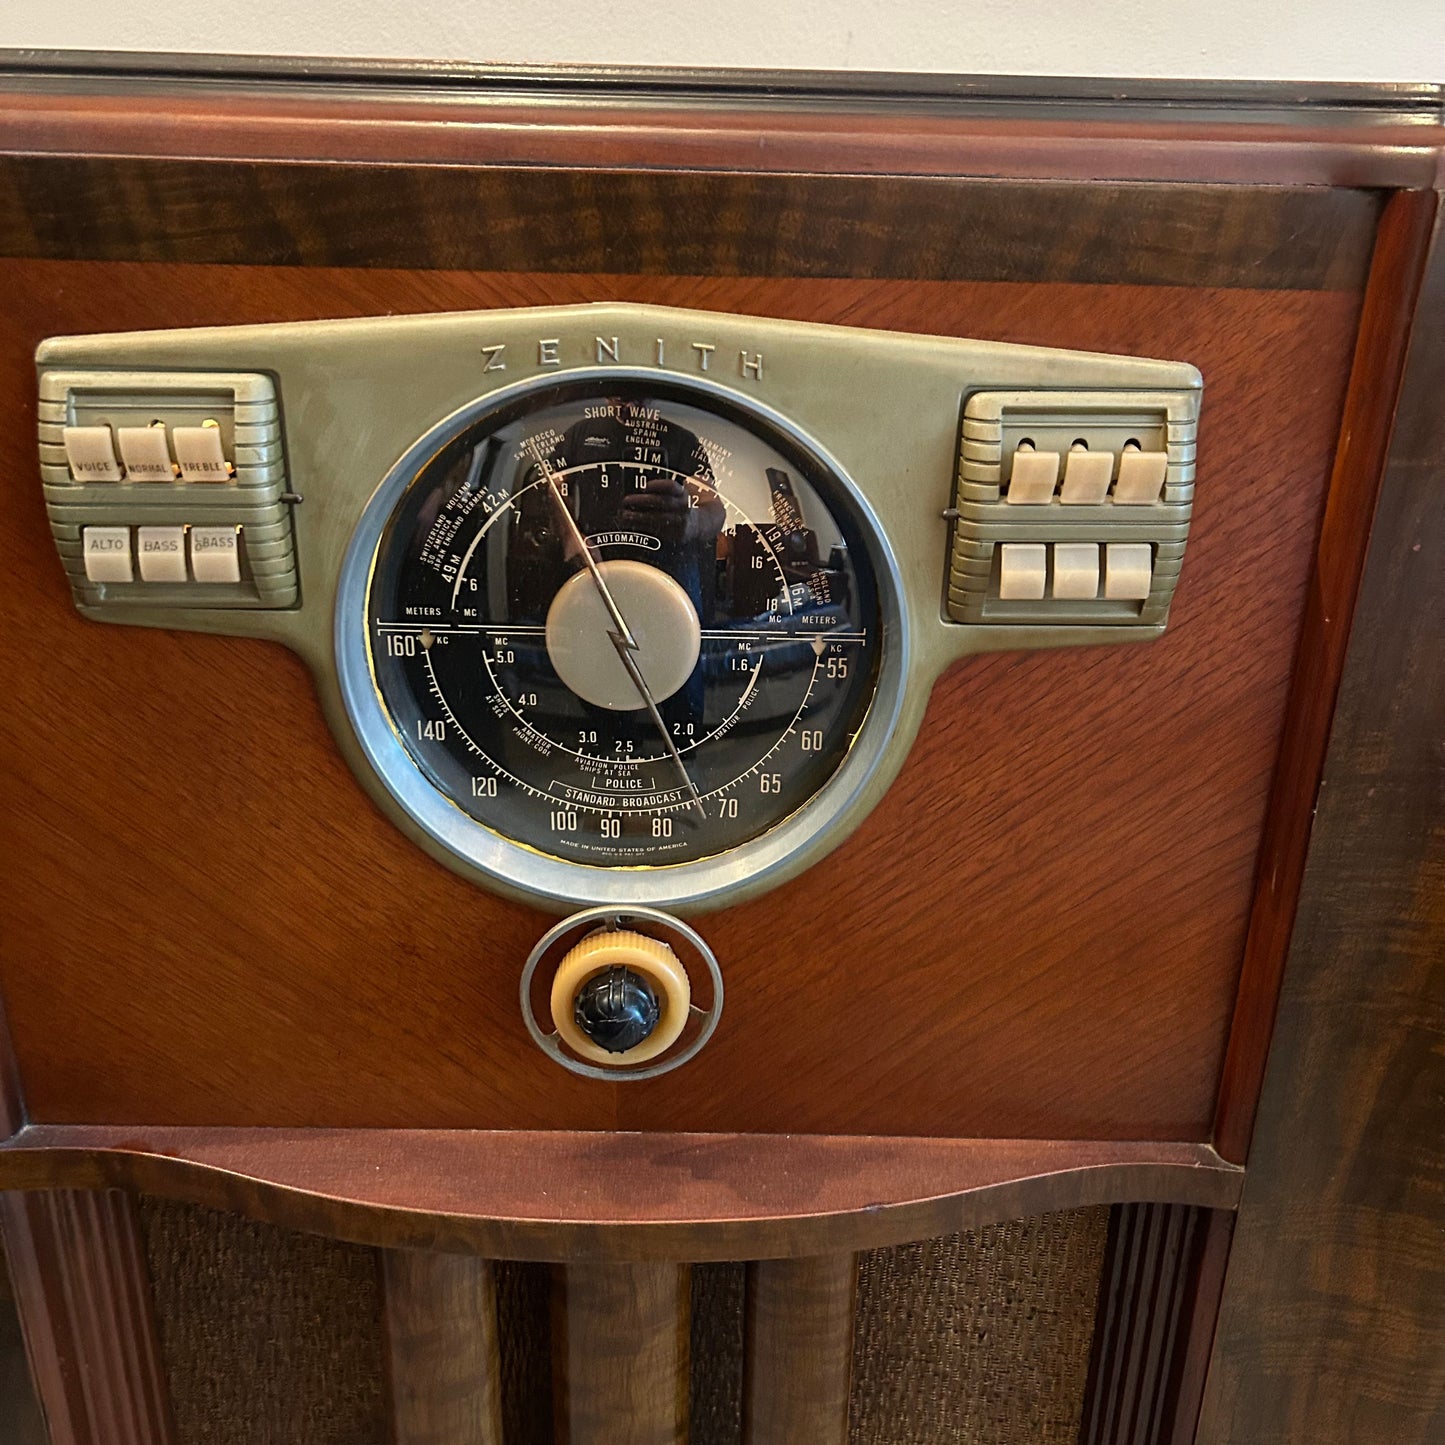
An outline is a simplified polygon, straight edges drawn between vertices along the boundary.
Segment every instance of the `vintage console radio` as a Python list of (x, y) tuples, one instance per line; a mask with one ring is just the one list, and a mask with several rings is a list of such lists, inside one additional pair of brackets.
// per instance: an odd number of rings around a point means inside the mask
[(1439, 1220), (1437, 805), (1445, 351), (1440, 92), (1073, 88), (1063, 98), (933, 79), (295, 69), (134, 59), (126, 79), (91, 60), (0, 56), (0, 859), (0, 1237), (51, 1445), (1233, 1445), (1433, 1441), (1445, 1384)]

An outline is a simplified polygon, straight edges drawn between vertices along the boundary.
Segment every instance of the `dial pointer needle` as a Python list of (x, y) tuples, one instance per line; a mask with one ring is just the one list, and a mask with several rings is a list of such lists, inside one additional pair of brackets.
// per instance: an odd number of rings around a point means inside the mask
[(608, 635), (624, 668), (642, 700), (696, 808), (705, 817), (706, 811), (696, 787), (671, 737), (635, 656), (638, 644), (606, 582), (579, 526), (567, 505), (554, 475), (544, 459), (533, 449), (532, 454), (546, 481), (550, 493), (581, 555), (613, 625)]

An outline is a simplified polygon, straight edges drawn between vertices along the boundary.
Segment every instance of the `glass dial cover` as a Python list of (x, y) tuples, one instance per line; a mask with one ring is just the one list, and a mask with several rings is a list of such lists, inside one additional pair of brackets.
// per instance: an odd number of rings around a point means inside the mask
[(878, 683), (884, 632), (868, 524), (847, 483), (802, 436), (721, 391), (660, 379), (589, 374), (530, 389), (481, 411), (420, 462), (383, 528), (366, 590), (369, 657), (374, 688), (396, 737), (432, 787), (481, 827), (549, 858), (599, 868), (663, 867), (716, 857), (764, 835), (809, 803), (835, 776), (863, 726)]

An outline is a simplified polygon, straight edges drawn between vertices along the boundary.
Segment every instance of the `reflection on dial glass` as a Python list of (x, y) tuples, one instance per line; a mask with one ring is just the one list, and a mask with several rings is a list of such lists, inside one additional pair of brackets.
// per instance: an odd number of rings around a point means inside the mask
[(600, 866), (666, 865), (710, 857), (759, 836), (804, 805), (838, 769), (862, 723), (875, 687), (881, 643), (877, 595), (861, 525), (841, 483), (798, 442), (744, 409), (682, 386), (593, 379), (549, 389), (475, 422), (429, 459), (401, 499), (380, 542), (369, 593), (371, 660), (378, 690), (400, 738), (432, 783), (478, 823), (553, 857)]

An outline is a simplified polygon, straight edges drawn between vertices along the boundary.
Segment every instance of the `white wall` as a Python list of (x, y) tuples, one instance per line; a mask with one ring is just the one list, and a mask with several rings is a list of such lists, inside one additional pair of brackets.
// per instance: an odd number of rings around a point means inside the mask
[(1445, 81), (1445, 0), (1156, 0), (975, 0), (950, 5), (943, 0), (655, 0), (229, 0), (67, 0), (0, 0), (0, 46), (448, 59), (484, 62), (554, 62), (863, 69), (1081, 76)]

